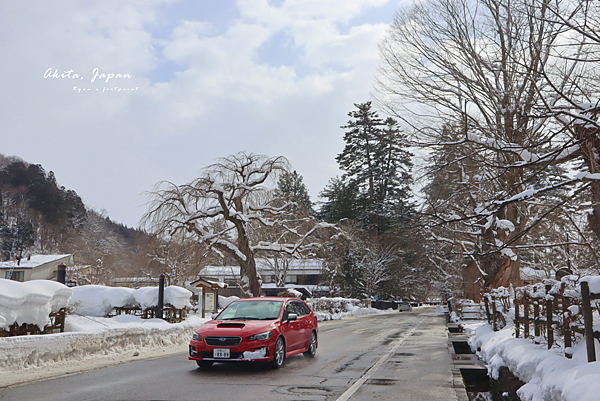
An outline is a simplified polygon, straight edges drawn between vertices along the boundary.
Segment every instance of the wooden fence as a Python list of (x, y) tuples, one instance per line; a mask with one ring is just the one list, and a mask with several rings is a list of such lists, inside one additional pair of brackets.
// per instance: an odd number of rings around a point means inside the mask
[(600, 311), (591, 301), (600, 299), (600, 294), (590, 293), (588, 282), (582, 281), (578, 286), (575, 278), (572, 276), (559, 282), (555, 280), (547, 280), (543, 283), (516, 288), (514, 299), (514, 316), (509, 313), (511, 307), (509, 294), (505, 289), (497, 290), (485, 294), (486, 314), (487, 320), (492, 326), (495, 331), (504, 327), (508, 319), (513, 319), (515, 327), (515, 337), (530, 339), (539, 344), (545, 339), (549, 350), (554, 346), (557, 340), (562, 340), (567, 358), (572, 358), (572, 346), (585, 336), (587, 352), (589, 363), (596, 360), (594, 339), (600, 339), (600, 332), (593, 332), (593, 309)]
[[(110, 317), (120, 315), (129, 315), (138, 316), (144, 319), (156, 318), (158, 314), (158, 307), (149, 308), (133, 307), (119, 307), (113, 309), (109, 316)], [(170, 305), (165, 305), (163, 308), (163, 320), (164, 320), (170, 323), (178, 323), (186, 319), (192, 309), (188, 308), (178, 309)]]
[(37, 325), (31, 324), (20, 324), (15, 323), (9, 326), (8, 330), (0, 329), (0, 337), (5, 337), (25, 335), (48, 334), (59, 332), (64, 332), (66, 308), (61, 308), (59, 311), (50, 313), (49, 317), (51, 322), (41, 329)]

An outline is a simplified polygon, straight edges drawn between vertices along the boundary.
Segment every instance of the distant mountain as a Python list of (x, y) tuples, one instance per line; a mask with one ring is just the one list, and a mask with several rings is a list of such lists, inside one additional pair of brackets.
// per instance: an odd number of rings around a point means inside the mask
[(150, 237), (143, 231), (125, 226), (111, 220), (108, 216), (86, 208), (83, 201), (76, 192), (59, 185), (53, 171), (46, 172), (41, 165), (28, 163), (17, 157), (0, 155), (0, 260), (12, 260), (25, 257), (30, 254), (73, 253), (77, 264), (95, 267), (96, 278), (91, 278), (90, 282), (104, 282), (116, 274), (123, 276), (127, 270), (137, 271), (147, 264), (144, 247)]

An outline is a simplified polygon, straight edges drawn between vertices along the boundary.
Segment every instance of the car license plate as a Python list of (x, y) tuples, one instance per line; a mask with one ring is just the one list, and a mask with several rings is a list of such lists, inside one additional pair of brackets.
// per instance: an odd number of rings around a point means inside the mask
[(213, 353), (214, 358), (230, 358), (230, 350), (228, 349), (215, 349), (214, 348)]

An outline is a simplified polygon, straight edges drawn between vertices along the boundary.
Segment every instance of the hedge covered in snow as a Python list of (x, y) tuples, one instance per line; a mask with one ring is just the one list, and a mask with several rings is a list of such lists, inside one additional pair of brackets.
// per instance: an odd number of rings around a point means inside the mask
[(73, 292), (70, 288), (58, 282), (46, 280), (36, 280), (28, 281), (23, 283), (11, 280), (4, 279), (0, 279), (0, 329), (6, 329), (15, 323), (19, 325), (26, 324), (30, 324), (37, 325), (40, 329), (50, 323), (50, 313), (59, 311), (62, 308), (66, 307)]
[[(134, 289), (122, 287), (110, 287), (98, 285), (86, 285), (73, 288), (73, 294), (69, 305), (73, 306), (77, 305), (75, 313), (79, 315), (101, 317), (107, 316), (114, 308), (135, 307), (140, 307), (144, 309), (152, 308), (158, 306), (158, 287), (143, 287), (138, 289)], [(191, 306), (190, 301), (192, 292), (184, 288), (176, 286), (169, 286), (164, 288), (164, 305), (171, 305), (177, 309), (182, 309)]]

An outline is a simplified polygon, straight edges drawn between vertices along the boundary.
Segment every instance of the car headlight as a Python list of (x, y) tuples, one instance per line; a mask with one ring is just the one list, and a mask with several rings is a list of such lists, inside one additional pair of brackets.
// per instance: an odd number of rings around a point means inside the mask
[(202, 341), (202, 337), (198, 333), (194, 332), (192, 338), (192, 340)]
[(268, 339), (271, 337), (271, 333), (270, 331), (262, 333), (253, 335), (248, 338), (248, 341), (263, 341)]

